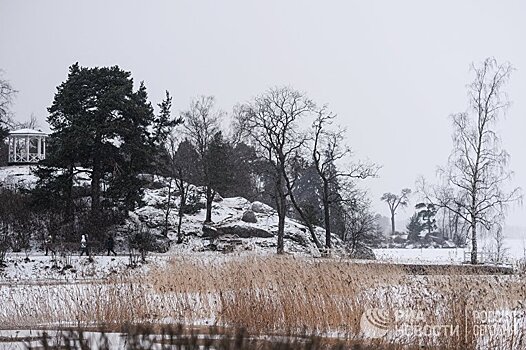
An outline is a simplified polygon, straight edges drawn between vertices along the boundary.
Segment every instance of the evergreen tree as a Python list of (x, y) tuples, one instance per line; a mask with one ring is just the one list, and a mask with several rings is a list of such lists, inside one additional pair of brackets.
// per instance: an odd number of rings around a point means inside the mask
[(414, 207), (418, 212), (418, 216), (422, 221), (422, 229), (427, 230), (428, 234), (430, 234), (437, 229), (436, 220), (437, 208), (434, 204), (430, 203), (419, 203)]
[(406, 227), (408, 235), (408, 240), (410, 241), (414, 241), (418, 240), (418, 238), (423, 228), (421, 223), (420, 222), (420, 216), (418, 213), (414, 213), (411, 217), (409, 222)]
[(210, 186), (217, 192), (223, 196), (228, 195), (228, 190), (236, 186), (236, 167), (234, 163), (232, 146), (226, 141), (224, 139), (220, 130), (212, 138), (210, 142), (209, 147), (205, 161), (208, 163), (210, 181)]
[(92, 222), (100, 223), (101, 215), (104, 208), (126, 210), (131, 209), (140, 198), (142, 183), (138, 175), (151, 164), (157, 147), (167, 135), (166, 130), (177, 122), (168, 119), (165, 109), (160, 116), (155, 116), (153, 109), (147, 98), (146, 88), (142, 82), (138, 90), (134, 91), (131, 73), (122, 70), (118, 67), (86, 68), (75, 64), (70, 67), (68, 77), (57, 89), (52, 105), (48, 110), (50, 114), (47, 120), (54, 132), (49, 136), (52, 149), (51, 155), (44, 165), (48, 167), (47, 171), (41, 170), (40, 192), (56, 185), (60, 177), (64, 178), (60, 186), (65, 197), (71, 199), (73, 180), (77, 167), (84, 167), (90, 174), (90, 216)]
[(261, 182), (262, 177), (260, 174), (264, 166), (259, 166), (263, 161), (258, 159), (254, 148), (242, 142), (239, 142), (233, 147), (230, 162), (235, 181), (229, 189), (225, 191), (225, 196), (240, 196), (252, 201), (258, 200), (266, 203), (270, 205), (274, 202), (268, 199), (263, 198), (263, 193), (258, 192), (258, 186)]

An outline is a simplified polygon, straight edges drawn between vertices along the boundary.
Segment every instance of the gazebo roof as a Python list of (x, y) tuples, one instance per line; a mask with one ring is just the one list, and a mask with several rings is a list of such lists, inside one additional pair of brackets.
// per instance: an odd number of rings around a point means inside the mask
[(10, 136), (47, 136), (48, 134), (40, 130), (36, 130), (27, 128), (23, 128), (25, 129), (21, 129), (8, 132)]

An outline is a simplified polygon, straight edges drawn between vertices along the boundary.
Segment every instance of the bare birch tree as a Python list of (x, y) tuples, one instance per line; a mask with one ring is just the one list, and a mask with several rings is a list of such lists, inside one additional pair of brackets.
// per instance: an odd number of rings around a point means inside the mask
[(439, 170), (445, 184), (435, 192), (439, 205), (455, 213), (469, 225), (471, 242), (471, 263), (475, 265), (478, 261), (478, 230), (481, 226), (489, 231), (497, 223), (510, 203), (522, 200), (521, 188), (515, 188), (508, 192), (504, 187), (511, 179), (512, 173), (508, 168), (509, 154), (502, 148), (496, 125), (500, 118), (507, 110), (510, 103), (502, 87), (508, 82), (513, 69), (510, 63), (499, 64), (494, 58), (487, 58), (480, 66), (471, 65), (476, 78), (468, 86), (468, 92), (469, 104), (466, 112), (452, 115), (453, 129), (453, 148), (446, 167)]

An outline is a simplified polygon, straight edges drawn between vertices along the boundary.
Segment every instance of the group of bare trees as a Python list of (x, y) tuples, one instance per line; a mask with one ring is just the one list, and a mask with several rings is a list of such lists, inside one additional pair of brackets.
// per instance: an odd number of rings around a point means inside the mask
[[(258, 150), (258, 156), (266, 160), (271, 166), (270, 178), (274, 189), (274, 197), (278, 215), (278, 253), (284, 253), (283, 239), (287, 206), (290, 202), (309, 230), (311, 238), (318, 248), (331, 248), (331, 229), (330, 225), (331, 207), (334, 202), (344, 200), (342, 193), (336, 190), (338, 183), (343, 183), (345, 179), (363, 179), (377, 175), (378, 165), (356, 162), (348, 164), (343, 171), (339, 170), (338, 164), (350, 160), (351, 150), (343, 144), (343, 130), (330, 128), (336, 117), (325, 106), (320, 108), (304, 94), (289, 87), (280, 87), (271, 89), (240, 107), (236, 116), (239, 134)], [(295, 190), (298, 180), (297, 166), (302, 160), (314, 165), (322, 185), (316, 193), (320, 196), (324, 214), (323, 224), (326, 233), (324, 246), (320, 243), (313, 226), (306, 212), (295, 196)], [(303, 125), (312, 125), (305, 129)]]
[(216, 192), (212, 186), (211, 166), (209, 154), (210, 146), (214, 136), (219, 130), (219, 125), (221, 117), (221, 112), (214, 109), (214, 98), (209, 96), (202, 96), (192, 101), (190, 108), (182, 113), (181, 117), (182, 125), (173, 129), (167, 141), (165, 152), (164, 174), (168, 176), (169, 181), (167, 202), (165, 214), (165, 234), (168, 230), (168, 221), (173, 195), (173, 183), (179, 195), (179, 202), (177, 231), (178, 243), (182, 243), (183, 237), (181, 229), (182, 221), (187, 203), (191, 184), (204, 185), (206, 189), (206, 222), (212, 222), (212, 202)]
[[(424, 200), (416, 210), (428, 212), (431, 207), (433, 217), (440, 212), (442, 230), (451, 238), (458, 240), (463, 236), (462, 232), (466, 232), (469, 237), (471, 249), (471, 263), (476, 264), (479, 259), (479, 249), (478, 242), (481, 231), (494, 233), (498, 246), (502, 247), (502, 229), (507, 210), (510, 205), (522, 201), (522, 192), (520, 188), (509, 186), (513, 173), (508, 168), (510, 156), (502, 147), (497, 125), (502, 116), (506, 113), (510, 105), (504, 87), (510, 78), (513, 68), (510, 63), (499, 64), (494, 58), (487, 58), (480, 65), (472, 64), (471, 69), (474, 74), (474, 80), (467, 86), (468, 98), (468, 109), (464, 112), (451, 115), (453, 126), (453, 147), (446, 166), (438, 168), (439, 184), (431, 185), (422, 178), (417, 181), (417, 189)], [(380, 198), (388, 204), (391, 217), (392, 233), (395, 234), (395, 216), (397, 209), (407, 205), (407, 199), (412, 190), (404, 189), (400, 194), (386, 193)], [(428, 216), (427, 229), (431, 232), (431, 227)]]
[[(177, 191), (180, 200), (178, 229), (178, 241), (182, 242), (181, 224), (188, 195), (190, 183), (205, 187), (206, 211), (205, 223), (212, 223), (212, 203), (217, 191), (224, 195), (243, 195), (252, 200), (260, 200), (275, 207), (278, 214), (277, 253), (284, 253), (284, 237), (285, 217), (291, 213), (301, 219), (307, 227), (312, 241), (320, 249), (331, 248), (331, 229), (332, 209), (344, 205), (357, 207), (358, 197), (365, 198), (366, 194), (354, 187), (356, 180), (376, 176), (379, 167), (372, 163), (351, 161), (351, 149), (344, 145), (344, 130), (334, 125), (336, 115), (330, 112), (326, 106), (320, 108), (304, 94), (289, 87), (282, 87), (272, 89), (235, 108), (232, 137), (224, 140), (221, 125), (224, 113), (215, 107), (214, 97), (202, 96), (193, 100), (189, 108), (181, 113), (182, 125), (175, 128), (167, 143), (164, 167), (164, 174), (173, 180), (169, 180), (167, 205), (165, 213), (165, 223), (167, 232), (169, 214)], [(321, 185), (310, 195), (318, 196), (323, 209), (323, 219), (320, 224), (325, 228), (325, 243), (321, 243), (316, 232), (315, 224), (309, 217), (309, 212), (295, 194), (306, 169), (313, 169)], [(352, 219), (348, 218), (349, 228), (358, 227), (355, 214)], [(372, 230), (373, 225), (365, 225), (366, 219), (359, 230)], [(369, 210), (369, 202), (360, 200)], [(247, 193), (239, 193), (242, 189)], [(346, 237), (343, 231), (341, 237)]]

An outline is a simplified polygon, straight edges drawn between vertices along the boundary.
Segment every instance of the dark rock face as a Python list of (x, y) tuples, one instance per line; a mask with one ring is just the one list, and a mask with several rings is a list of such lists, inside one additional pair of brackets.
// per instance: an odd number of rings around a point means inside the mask
[(257, 219), (254, 212), (250, 210), (248, 210), (243, 213), (242, 220), (244, 222), (253, 223), (257, 223)]
[(261, 238), (270, 238), (275, 236), (272, 233), (262, 229), (249, 226), (234, 225), (230, 226), (220, 227), (218, 230), (224, 234), (231, 235), (235, 235), (240, 238), (250, 238), (254, 237)]
[(203, 233), (202, 237), (209, 238), (213, 238), (219, 236), (220, 234), (217, 229), (217, 228), (214, 227), (209, 225), (203, 225), (202, 229)]
[(307, 247), (309, 244), (308, 238), (298, 234), (293, 234), (285, 233), (284, 235), (284, 239), (287, 239), (293, 241), (303, 247)]
[(227, 235), (234, 236), (241, 238), (270, 238), (275, 236), (272, 233), (262, 229), (254, 227), (241, 225), (234, 225), (215, 227), (208, 225), (203, 225), (203, 237), (212, 238), (212, 239)]

